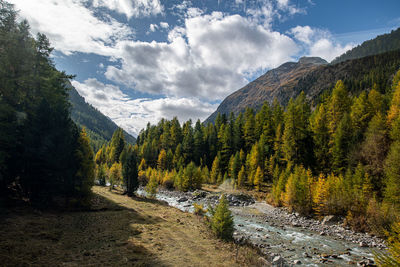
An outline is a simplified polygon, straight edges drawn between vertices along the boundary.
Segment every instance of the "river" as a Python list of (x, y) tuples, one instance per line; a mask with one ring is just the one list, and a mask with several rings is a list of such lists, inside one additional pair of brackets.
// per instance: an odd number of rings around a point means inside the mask
[[(323, 266), (327, 264), (333, 266), (353, 266), (357, 264), (367, 266), (372, 263), (373, 258), (372, 249), (363, 245), (360, 246), (359, 240), (366, 240), (375, 247), (375, 241), (381, 248), (383, 245), (382, 240), (372, 237), (367, 234), (359, 234), (345, 228), (340, 225), (324, 226), (317, 220), (305, 219), (298, 215), (292, 214), (263, 202), (256, 202), (253, 204), (239, 207), (237, 206), (230, 207), (234, 218), (235, 230), (234, 236), (236, 239), (240, 237), (245, 237), (254, 245), (261, 248), (261, 250), (269, 261), (281, 266), (301, 265), (302, 266)], [(192, 204), (195, 202), (205, 204), (210, 203), (204, 198), (193, 200), (190, 193), (182, 193), (174, 191), (169, 191), (161, 190), (156, 195), (156, 199), (167, 202), (169, 205), (186, 212), (193, 212), (193, 208)], [(141, 188), (136, 192), (140, 195), (145, 196), (146, 192)], [(329, 235), (322, 232), (316, 229), (328, 229)], [(303, 223), (307, 221), (307, 227), (304, 227)], [(299, 224), (293, 223), (298, 221), (304, 222)]]

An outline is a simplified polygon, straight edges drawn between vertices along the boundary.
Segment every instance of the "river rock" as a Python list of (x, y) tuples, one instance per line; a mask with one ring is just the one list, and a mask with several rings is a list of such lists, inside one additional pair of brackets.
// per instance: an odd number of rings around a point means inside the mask
[(284, 261), (282, 257), (280, 256), (275, 256), (272, 261), (272, 264), (275, 265), (283, 265)]
[(295, 260), (292, 262), (296, 265), (299, 265), (303, 263), (299, 260)]
[(329, 216), (325, 216), (322, 221), (322, 225), (333, 225), (343, 220), (342, 219), (340, 216), (328, 215)]
[(177, 202), (180, 203), (188, 201), (188, 198), (184, 197), (182, 197), (178, 199)]

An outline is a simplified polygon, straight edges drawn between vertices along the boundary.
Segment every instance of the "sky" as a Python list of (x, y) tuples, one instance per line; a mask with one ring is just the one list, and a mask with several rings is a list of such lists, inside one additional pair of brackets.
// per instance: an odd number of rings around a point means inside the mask
[(75, 76), (72, 83), (85, 100), (110, 118), (118, 125), (136, 137), (148, 122), (155, 124), (162, 118), (172, 119), (176, 115), (181, 122), (191, 119), (194, 123), (197, 119), (204, 120), (215, 110), (224, 98), (269, 70), (289, 61), (296, 61), (303, 56), (319, 56), (329, 61), (355, 46), (380, 34), (387, 33), (400, 26), (400, 0), (394, 0), (195, 0), (191, 1), (133, 0), (11, 0), (22, 19), (27, 19), (34, 35), (40, 32), (46, 34), (54, 48), (53, 59), (57, 68)]

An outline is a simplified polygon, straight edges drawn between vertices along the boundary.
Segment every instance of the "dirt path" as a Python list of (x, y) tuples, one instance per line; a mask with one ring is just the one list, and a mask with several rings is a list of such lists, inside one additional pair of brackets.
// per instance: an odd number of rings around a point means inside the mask
[(154, 266), (239, 266), (254, 265), (258, 257), (253, 250), (246, 248), (240, 248), (238, 262), (235, 261), (235, 250), (234, 245), (222, 242), (213, 237), (205, 225), (195, 215), (182, 212), (177, 209), (164, 205), (156, 201), (139, 198), (130, 198), (114, 192), (109, 192), (107, 188), (94, 187), (95, 198), (92, 210), (83, 212), (41, 212), (26, 208), (3, 212), (0, 217), (0, 265), (4, 264), (10, 266), (20, 265), (61, 266)]

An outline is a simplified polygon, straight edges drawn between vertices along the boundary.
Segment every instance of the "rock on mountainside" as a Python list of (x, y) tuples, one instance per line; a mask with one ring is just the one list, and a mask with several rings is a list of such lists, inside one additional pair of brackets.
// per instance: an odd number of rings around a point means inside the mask
[(298, 62), (288, 62), (283, 64), (277, 68), (271, 70), (266, 73), (244, 87), (228, 96), (220, 105), (217, 110), (205, 122), (213, 122), (215, 119), (218, 113), (225, 114), (229, 114), (231, 111), (237, 114), (242, 111), (247, 107), (259, 108), (265, 101), (272, 102), (274, 98), (281, 99), (282, 93), (284, 91), (295, 87), (303, 76), (324, 65), (329, 63), (320, 57), (301, 57)]
[(309, 101), (316, 101), (323, 92), (327, 90), (331, 90), (335, 84), (339, 79), (343, 80), (349, 91), (353, 93), (357, 93), (363, 90), (370, 88), (376, 83), (383, 93), (390, 85), (393, 74), (400, 69), (400, 50), (380, 54), (357, 59), (349, 60), (335, 64), (327, 64), (327, 62), (319, 58), (301, 58), (298, 63), (288, 62), (283, 64), (277, 68), (269, 71), (244, 87), (225, 98), (217, 109), (204, 123), (213, 122), (218, 113), (229, 115), (230, 111), (236, 115), (249, 107), (256, 109), (260, 108), (266, 100), (271, 104), (275, 98), (281, 105), (286, 105), (290, 98), (295, 98), (300, 92), (304, 91)]
[[(77, 92), (75, 88), (71, 85), (70, 87), (69, 96), (71, 104), (72, 104), (71, 115), (72, 120), (80, 126), (86, 128), (89, 135), (91, 139), (98, 141), (101, 143), (111, 140), (112, 134), (118, 127), (112, 120), (103, 114), (95, 108), (86, 102), (84, 98)], [(136, 142), (136, 139), (128, 133), (124, 131), (124, 135), (127, 142), (132, 144)]]

